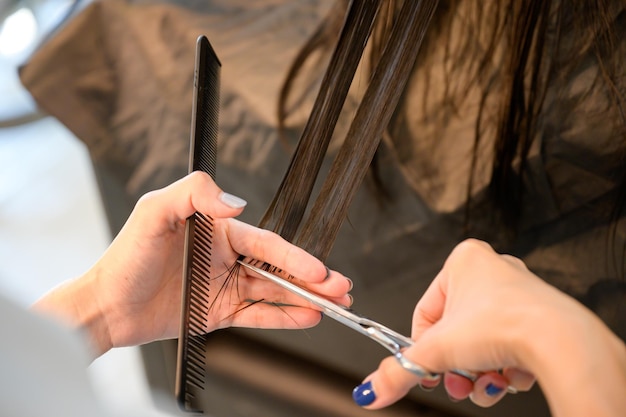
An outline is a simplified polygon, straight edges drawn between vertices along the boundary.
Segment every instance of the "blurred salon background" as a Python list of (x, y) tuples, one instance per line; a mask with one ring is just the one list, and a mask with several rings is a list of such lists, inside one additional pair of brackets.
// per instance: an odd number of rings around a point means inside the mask
[[(88, 4), (89, 0), (1, 0), (0, 5), (0, 291), (26, 308), (47, 291), (64, 280), (80, 275), (95, 262), (109, 244), (111, 236), (88, 151), (83, 143), (57, 119), (40, 110), (19, 79), (18, 69), (39, 45), (52, 35)], [(113, 351), (94, 362), (87, 371), (98, 394), (113, 409), (148, 416), (167, 415), (154, 407), (138, 348), (126, 348)], [(8, 340), (11, 335), (3, 335), (3, 340)]]

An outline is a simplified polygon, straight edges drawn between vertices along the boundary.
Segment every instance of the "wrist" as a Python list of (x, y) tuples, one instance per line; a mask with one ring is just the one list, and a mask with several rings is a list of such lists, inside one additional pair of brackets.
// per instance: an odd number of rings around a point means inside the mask
[(89, 274), (66, 282), (58, 286), (45, 295), (32, 306), (33, 310), (55, 319), (64, 325), (81, 333), (86, 339), (95, 358), (110, 350), (112, 346), (111, 340), (106, 318), (95, 296)]
[(623, 390), (626, 385), (626, 349), (622, 341), (593, 313), (573, 299), (559, 292), (550, 303), (536, 303), (545, 307), (531, 309), (525, 321), (524, 340), (518, 340), (520, 347), (519, 363), (534, 374), (546, 398), (555, 417), (566, 416), (609, 416), (618, 415), (626, 406), (623, 394)]

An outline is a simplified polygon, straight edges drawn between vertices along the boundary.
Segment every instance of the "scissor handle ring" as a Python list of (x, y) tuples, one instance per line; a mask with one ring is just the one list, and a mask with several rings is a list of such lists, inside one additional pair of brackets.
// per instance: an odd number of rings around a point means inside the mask
[(433, 373), (418, 365), (413, 362), (405, 357), (402, 352), (398, 351), (394, 355), (399, 364), (406, 370), (417, 376), (423, 380), (433, 381), (438, 381), (442, 375)]
[[(441, 378), (441, 374), (433, 373), (418, 365), (405, 357), (399, 350), (394, 355), (399, 364), (405, 369), (423, 380), (435, 382)], [(477, 379), (477, 375), (473, 372), (461, 370), (454, 370), (451, 372), (464, 377), (474, 382)], [(510, 385), (507, 388), (507, 392), (511, 394), (517, 393), (519, 391), (514, 387)]]

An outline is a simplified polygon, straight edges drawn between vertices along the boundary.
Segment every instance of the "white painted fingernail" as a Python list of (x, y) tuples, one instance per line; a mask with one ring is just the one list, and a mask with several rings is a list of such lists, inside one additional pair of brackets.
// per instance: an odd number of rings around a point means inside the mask
[(219, 197), (220, 201), (226, 205), (232, 208), (238, 209), (239, 208), (245, 207), (247, 205), (247, 201), (241, 198), (225, 192), (222, 192)]

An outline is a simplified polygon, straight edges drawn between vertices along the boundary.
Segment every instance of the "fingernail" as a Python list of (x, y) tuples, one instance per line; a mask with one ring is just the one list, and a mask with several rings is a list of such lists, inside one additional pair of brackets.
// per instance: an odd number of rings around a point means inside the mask
[(432, 392), (434, 391), (436, 387), (433, 387), (420, 383), (419, 386), (422, 391), (427, 392)]
[(503, 390), (503, 388), (501, 388), (491, 383), (490, 383), (485, 387), (485, 392), (488, 396), (493, 397), (494, 397), (500, 394)]
[(352, 395), (354, 400), (357, 405), (362, 406), (366, 406), (372, 404), (376, 400), (376, 396), (373, 390), (372, 385), (370, 380), (356, 387), (353, 391)]
[(352, 280), (348, 278), (345, 279), (347, 279), (349, 283), (349, 287), (348, 291), (351, 291), (353, 288), (354, 284)]
[(324, 279), (324, 281), (330, 278), (331, 273), (330, 269), (326, 266), (325, 265), (326, 271), (326, 275)]
[(243, 199), (228, 193), (224, 192), (222, 192), (219, 197), (220, 201), (226, 205), (232, 208), (238, 209), (239, 208), (245, 207), (247, 205), (247, 201)]

